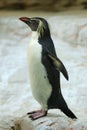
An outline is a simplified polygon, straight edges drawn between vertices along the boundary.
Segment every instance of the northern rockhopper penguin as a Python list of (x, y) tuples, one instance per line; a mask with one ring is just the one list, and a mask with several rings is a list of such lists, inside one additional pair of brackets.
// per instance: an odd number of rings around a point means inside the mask
[(72, 119), (77, 118), (74, 114), (68, 107), (62, 95), (60, 85), (60, 71), (68, 81), (68, 75), (67, 71), (65, 67), (61, 61), (57, 56), (53, 42), (52, 38), (51, 37), (50, 31), (48, 23), (44, 18), (34, 17), (33, 18), (21, 17), (22, 18), (18, 18), (25, 23), (30, 27), (32, 31), (32, 35), (31, 40), (29, 44), (28, 51), (28, 60), (29, 74), (31, 87), (34, 98), (38, 101), (42, 108), (43, 109), (39, 110), (28, 113), (30, 118), (33, 120), (37, 119), (41, 117), (46, 116), (49, 109), (59, 109), (65, 114)]

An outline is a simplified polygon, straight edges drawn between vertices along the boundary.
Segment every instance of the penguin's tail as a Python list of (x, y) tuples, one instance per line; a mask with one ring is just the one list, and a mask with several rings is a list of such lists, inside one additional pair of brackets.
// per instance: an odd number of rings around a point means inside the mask
[(74, 119), (78, 119), (77, 118), (73, 112), (67, 107), (69, 106), (61, 108), (61, 111), (70, 118)]
[(74, 119), (78, 119), (77, 118), (73, 112), (68, 108), (68, 106), (65, 101), (62, 95), (62, 93), (59, 98), (59, 100), (58, 105), (59, 103), (58, 107), (62, 112), (70, 118)]

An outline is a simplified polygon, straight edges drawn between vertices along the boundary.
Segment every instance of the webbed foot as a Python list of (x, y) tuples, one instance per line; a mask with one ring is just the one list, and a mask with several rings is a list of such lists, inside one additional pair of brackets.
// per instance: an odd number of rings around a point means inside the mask
[(43, 117), (47, 115), (47, 111), (43, 110), (38, 110), (36, 111), (35, 111), (27, 113), (29, 116), (30, 119), (31, 117), (31, 120), (35, 120), (39, 118)]

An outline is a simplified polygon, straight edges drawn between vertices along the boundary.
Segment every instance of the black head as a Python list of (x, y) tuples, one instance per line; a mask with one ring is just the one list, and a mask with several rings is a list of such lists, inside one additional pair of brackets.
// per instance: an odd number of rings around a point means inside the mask
[(36, 17), (30, 18), (24, 17), (23, 17), (19, 18), (19, 19), (24, 22), (30, 27), (32, 31), (34, 31), (38, 32), (39, 36), (50, 35), (50, 32), (48, 23), (44, 18)]

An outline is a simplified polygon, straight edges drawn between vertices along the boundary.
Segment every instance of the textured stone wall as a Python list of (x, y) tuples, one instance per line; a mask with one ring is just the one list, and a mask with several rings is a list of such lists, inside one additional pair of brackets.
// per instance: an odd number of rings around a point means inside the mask
[(67, 9), (74, 6), (78, 7), (80, 6), (81, 8), (85, 8), (86, 10), (87, 6), (87, 0), (0, 0), (0, 9), (22, 9), (37, 10), (52, 11), (58, 11)]

